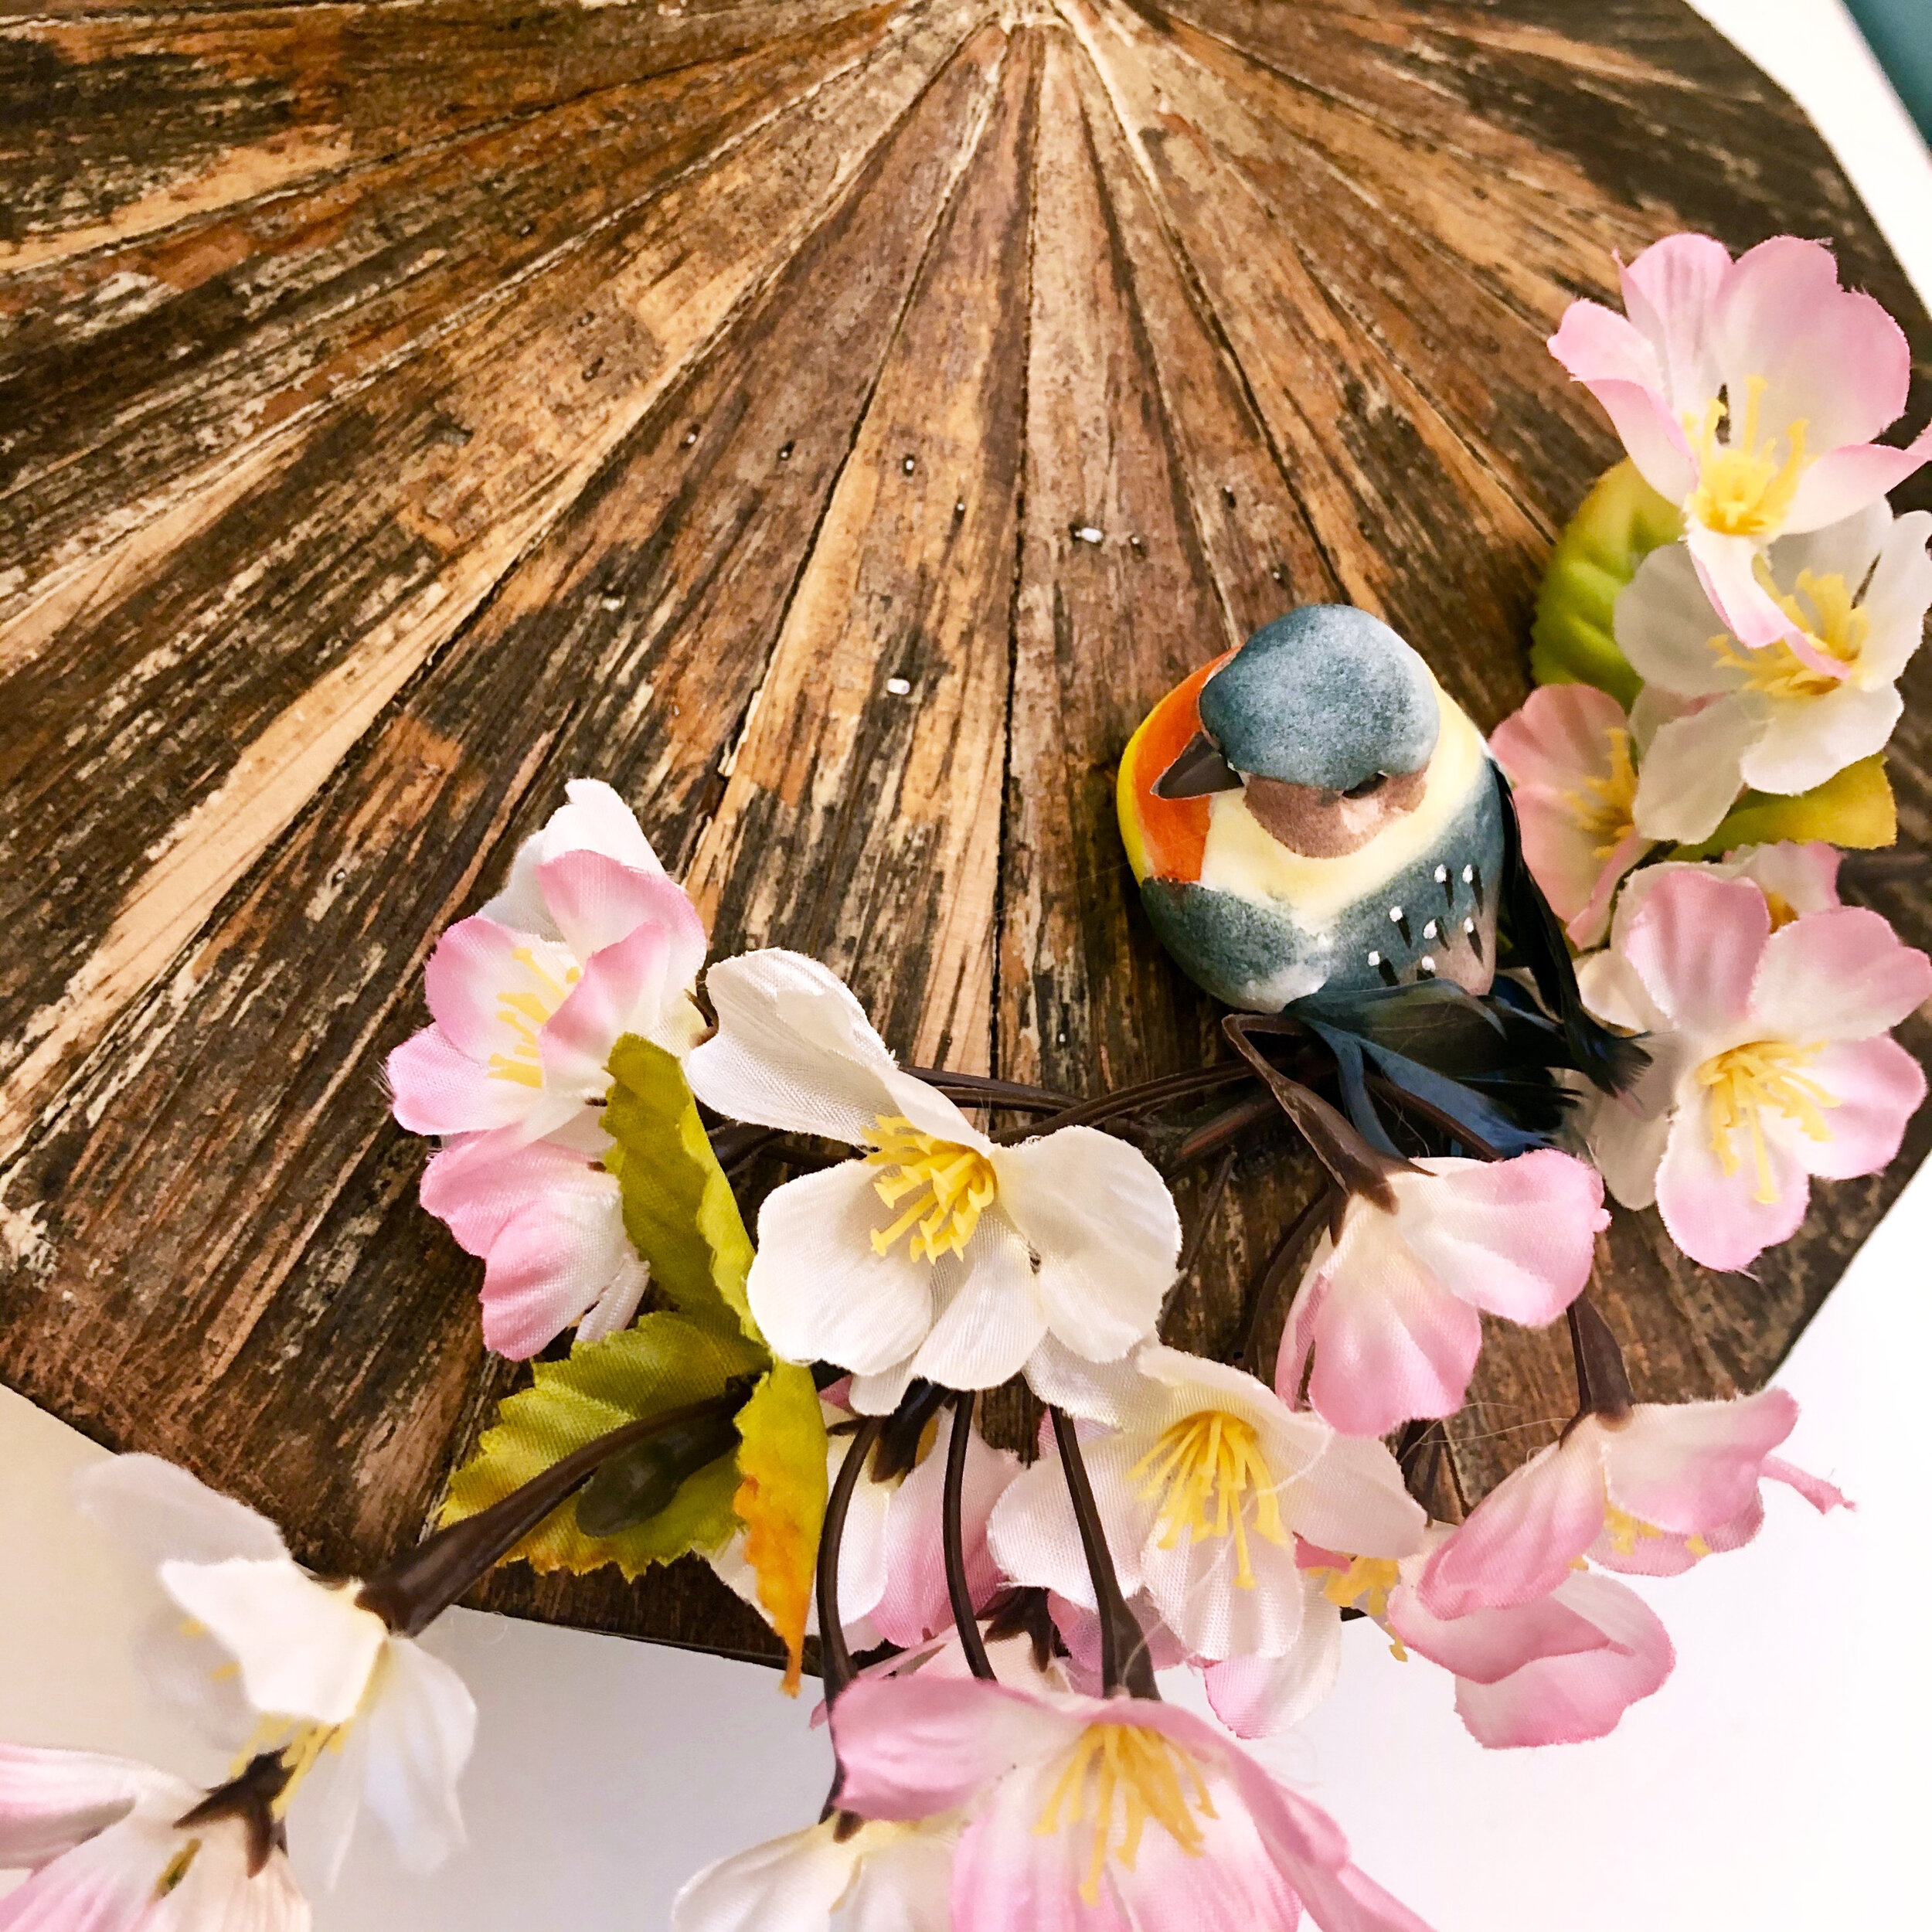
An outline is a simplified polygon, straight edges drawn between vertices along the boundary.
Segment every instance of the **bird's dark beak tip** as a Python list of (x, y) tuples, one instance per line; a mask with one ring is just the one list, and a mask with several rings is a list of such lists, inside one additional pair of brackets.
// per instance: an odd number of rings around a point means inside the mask
[(1240, 787), (1243, 781), (1204, 731), (1198, 731), (1150, 787), (1153, 795), (1165, 801), (1181, 801)]

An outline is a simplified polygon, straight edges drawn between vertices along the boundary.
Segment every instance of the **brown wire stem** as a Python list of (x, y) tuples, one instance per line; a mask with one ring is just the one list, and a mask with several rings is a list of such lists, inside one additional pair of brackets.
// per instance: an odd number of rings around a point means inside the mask
[(952, 1396), (953, 1418), (946, 1465), (942, 1514), (943, 1551), (949, 1601), (964, 1658), (972, 1676), (982, 1681), (998, 1681), (983, 1640), (966, 1570), (962, 1524), (964, 1477), (971, 1434), (975, 1396), (963, 1391)]
[(1049, 1410), (1056, 1440), (1098, 1609), (1103, 1690), (1109, 1696), (1123, 1688), (1134, 1697), (1156, 1700), (1159, 1698), (1145, 1631), (1122, 1594), (1073, 1420), (1056, 1406)]
[(874, 1445), (888, 1418), (883, 1417), (866, 1417), (852, 1440), (829, 1492), (818, 1549), (815, 1579), (822, 1682), (828, 1709), (851, 1681), (855, 1672), (839, 1611), (838, 1571), (844, 1530), (852, 1496)]

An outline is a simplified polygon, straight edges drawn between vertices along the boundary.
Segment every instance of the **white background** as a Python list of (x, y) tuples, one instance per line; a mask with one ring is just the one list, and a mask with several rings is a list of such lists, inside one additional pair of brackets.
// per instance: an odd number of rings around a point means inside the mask
[[(1454, 1720), (1448, 1679), (1423, 1663), (1396, 1664), (1372, 1626), (1351, 1625), (1342, 1685), (1308, 1727), (1271, 1747), (1279, 1766), (1338, 1815), (1367, 1869), (1445, 1932), (1628, 1932), (1634, 1927), (1765, 1932), (1928, 1923), (1924, 1866), (1932, 1679), (1924, 1607), (1932, 1596), (1922, 1412), (1932, 1362), (1932, 1168), (1927, 1168), (1862, 1253), (1779, 1377), (1805, 1405), (1790, 1454), (1855, 1495), (1858, 1515), (1823, 1519), (1777, 1489), (1759, 1543), (1648, 1590), (1678, 1644), (1678, 1674), (1605, 1741), (1557, 1752), (1483, 1753)], [(339, 1886), (316, 1902), (318, 1932), (663, 1931), (676, 1884), (710, 1858), (815, 1817), (830, 1771), (826, 1745), (764, 1672), (717, 1660), (456, 1611), (430, 1641), (464, 1672), (481, 1706), (481, 1738), (463, 1791), (472, 1849), (430, 1880), (400, 1874), (376, 1834), (359, 1838)], [(126, 1659), (126, 1638), (155, 1600), (67, 1504), (70, 1471), (100, 1452), (0, 1390), (0, 1734), (14, 1740), (123, 1751), (212, 1779), (223, 1769), (198, 1741), (148, 1705)], [(1835, 0), (1701, 0), (1700, 8), (1801, 100), (1836, 149), (1922, 292), (1932, 291), (1932, 162)]]

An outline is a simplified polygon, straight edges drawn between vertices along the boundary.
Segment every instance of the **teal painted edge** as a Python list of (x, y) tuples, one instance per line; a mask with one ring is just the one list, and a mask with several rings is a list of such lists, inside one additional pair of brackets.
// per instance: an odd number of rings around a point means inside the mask
[(1923, 138), (1932, 144), (1932, 0), (1846, 0), (1847, 8)]

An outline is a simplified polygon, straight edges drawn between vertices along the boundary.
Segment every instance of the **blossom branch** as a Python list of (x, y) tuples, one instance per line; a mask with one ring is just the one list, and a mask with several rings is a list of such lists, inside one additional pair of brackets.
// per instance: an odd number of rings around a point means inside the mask
[(963, 1655), (973, 1677), (988, 1681), (997, 1681), (978, 1625), (964, 1558), (962, 1517), (964, 1480), (972, 1430), (975, 1396), (963, 1391), (952, 1396), (954, 1415), (948, 1447), (942, 1512), (943, 1551), (948, 1597)]
[(1122, 1594), (1073, 1420), (1059, 1406), (1049, 1410), (1061, 1462), (1098, 1609), (1103, 1689), (1108, 1696), (1124, 1687), (1134, 1697), (1158, 1700), (1145, 1632)]
[(569, 1454), (489, 1508), (437, 1532), (386, 1564), (363, 1583), (357, 1600), (401, 1635), (413, 1638), (454, 1603), (614, 1456), (638, 1444), (719, 1417), (728, 1421), (750, 1393), (749, 1384), (735, 1381), (717, 1396), (623, 1426)]
[(887, 1417), (866, 1417), (852, 1440), (829, 1492), (820, 1539), (815, 1577), (821, 1653), (821, 1674), (828, 1709), (855, 1675), (852, 1659), (845, 1639), (838, 1604), (838, 1565), (845, 1524), (854, 1492), (876, 1441), (885, 1427)]
[(1633, 1396), (1619, 1342), (1587, 1295), (1579, 1295), (1567, 1310), (1579, 1401), (1578, 1414), (1570, 1426), (1592, 1413), (1614, 1421), (1627, 1417), (1633, 1407)]

